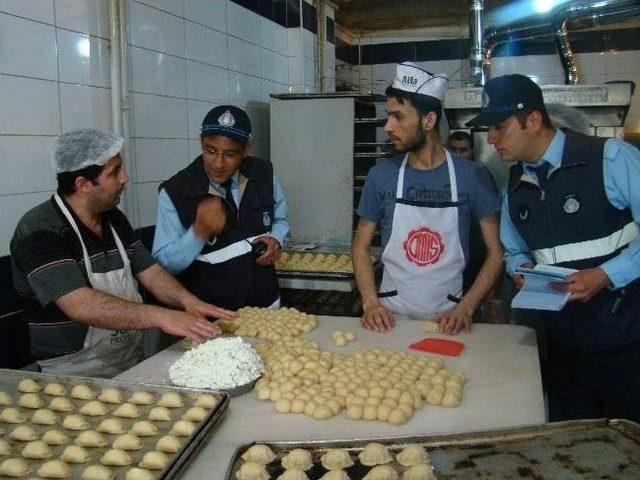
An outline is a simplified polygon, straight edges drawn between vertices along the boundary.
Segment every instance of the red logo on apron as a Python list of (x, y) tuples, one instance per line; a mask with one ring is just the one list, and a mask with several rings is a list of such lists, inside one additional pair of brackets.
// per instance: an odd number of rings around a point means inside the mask
[(410, 262), (417, 264), (419, 266), (424, 266), (437, 263), (444, 252), (445, 246), (441, 236), (438, 232), (431, 230), (426, 227), (422, 227), (410, 231), (406, 239), (403, 243), (403, 247), (407, 258)]

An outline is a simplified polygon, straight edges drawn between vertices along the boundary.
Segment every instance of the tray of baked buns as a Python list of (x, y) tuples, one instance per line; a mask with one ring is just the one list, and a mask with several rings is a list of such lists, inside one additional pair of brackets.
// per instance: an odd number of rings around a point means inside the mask
[(318, 441), (274, 441), (254, 442), (237, 447), (224, 477), (228, 480), (295, 480), (299, 479), (320, 480), (469, 480), (474, 479), (509, 480), (525, 478), (536, 479), (586, 479), (637, 480), (640, 476), (640, 425), (629, 421), (599, 419), (571, 421), (466, 433), (388, 438)]
[(0, 478), (64, 478), (90, 480), (106, 479), (143, 480), (176, 478), (208, 437), (228, 408), (229, 394), (220, 392), (128, 382), (115, 380), (79, 377), (0, 369)]

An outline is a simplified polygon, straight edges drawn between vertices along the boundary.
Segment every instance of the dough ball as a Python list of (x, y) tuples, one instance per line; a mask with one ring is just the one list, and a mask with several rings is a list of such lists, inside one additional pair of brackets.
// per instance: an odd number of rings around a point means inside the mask
[(18, 386), (18, 391), (25, 393), (35, 393), (40, 391), (41, 387), (39, 383), (33, 379), (29, 378), (21, 380)]
[(90, 456), (88, 451), (84, 448), (80, 446), (76, 445), (70, 445), (65, 448), (60, 458), (64, 462), (76, 464), (79, 463), (85, 463), (90, 460)]
[(101, 393), (98, 398), (100, 401), (111, 404), (117, 404), (122, 403), (122, 393), (119, 389), (115, 388), (105, 388)]
[(373, 405), (365, 405), (363, 408), (363, 413), (362, 418), (365, 420), (369, 421), (376, 420), (377, 418), (377, 406)]
[(151, 393), (144, 391), (135, 391), (132, 395), (128, 400), (128, 402), (138, 405), (151, 405), (154, 401), (154, 397)]
[(147, 437), (154, 436), (158, 434), (158, 428), (150, 421), (143, 420), (134, 423), (130, 431), (130, 432), (138, 436)]
[(182, 417), (184, 419), (196, 422), (201, 422), (207, 417), (208, 413), (203, 407), (197, 407), (195, 406), (188, 409)]
[(74, 408), (70, 400), (65, 397), (56, 397), (51, 400), (49, 407), (51, 410), (59, 412), (71, 412)]
[(58, 423), (58, 416), (52, 411), (48, 409), (40, 409), (35, 411), (31, 418), (31, 422), (35, 424), (42, 425), (53, 425)]
[(78, 415), (68, 415), (64, 420), (62, 425), (65, 429), (70, 430), (77, 431), (86, 430), (89, 428), (89, 424), (82, 416)]
[(44, 389), (44, 393), (47, 395), (52, 396), (65, 396), (67, 392), (66, 391), (65, 387), (61, 384), (56, 382), (52, 382), (47, 384)]
[(292, 402), (286, 398), (280, 398), (279, 400), (275, 402), (274, 407), (275, 411), (279, 413), (290, 413), (291, 411), (291, 404)]
[(429, 457), (422, 446), (413, 444), (406, 447), (400, 452), (396, 456), (396, 461), (401, 465), (406, 466), (410, 466), (429, 463), (430, 461)]
[(409, 468), (403, 473), (402, 480), (438, 480), (434, 472), (432, 467), (427, 464), (423, 463), (414, 465)]
[(125, 477), (125, 480), (151, 480), (155, 478), (154, 473), (146, 469), (134, 467), (128, 470)]
[(12, 453), (12, 449), (9, 443), (7, 440), (0, 438), (0, 456), (8, 456)]
[(86, 467), (81, 476), (82, 480), (113, 480), (114, 476), (113, 472), (108, 467), (101, 465), (93, 465)]
[(408, 417), (404, 411), (398, 407), (395, 407), (389, 414), (387, 419), (387, 423), (394, 425), (400, 425), (406, 423), (408, 419)]
[(163, 469), (167, 465), (169, 458), (165, 453), (158, 451), (151, 451), (144, 454), (143, 458), (139, 465), (144, 468), (151, 470), (159, 470)]
[(433, 405), (439, 405), (442, 403), (443, 397), (444, 396), (442, 391), (438, 389), (432, 388), (427, 394), (426, 398), (426, 402)]
[(440, 325), (436, 322), (429, 320), (428, 320), (424, 322), (423, 327), (425, 333), (429, 334), (436, 333), (440, 333)]
[(320, 480), (350, 480), (350, 478), (348, 474), (343, 470), (331, 470), (327, 472), (321, 477), (320, 476)]
[(299, 397), (295, 397), (293, 401), (291, 401), (291, 412), (294, 413), (303, 413), (307, 402), (305, 399)]
[(142, 443), (139, 437), (131, 433), (127, 433), (116, 438), (113, 444), (113, 448), (128, 451), (134, 451), (142, 449)]
[(4, 391), (0, 391), (0, 406), (8, 406), (13, 404), (13, 400), (10, 394)]
[(97, 428), (98, 433), (99, 432), (111, 434), (120, 434), (124, 433), (125, 429), (124, 428), (121, 420), (116, 418), (109, 418), (102, 421)]
[(150, 420), (157, 421), (172, 421), (171, 412), (168, 408), (164, 407), (155, 407), (150, 410), (148, 417)]
[(214, 395), (210, 394), (199, 394), (196, 400), (195, 406), (199, 406), (207, 409), (211, 409), (218, 403)]
[(101, 447), (106, 445), (107, 443), (103, 435), (97, 432), (92, 430), (81, 432), (75, 440), (76, 445), (83, 447)]
[(28, 465), (24, 460), (17, 458), (13, 458), (6, 460), (0, 464), (0, 475), (11, 477), (21, 477), (25, 476), (30, 473), (30, 469)]
[(351, 419), (352, 420), (357, 420), (362, 419), (363, 415), (363, 406), (359, 405), (351, 405), (347, 407), (346, 414), (347, 418)]
[(123, 450), (119, 449), (108, 449), (103, 455), (100, 460), (103, 465), (116, 466), (121, 466), (130, 465), (132, 462), (132, 460), (128, 453)]
[(29, 426), (23, 425), (16, 428), (9, 434), (9, 438), (13, 440), (20, 441), (30, 441), (37, 440), (38, 436), (35, 430)]
[(27, 418), (27, 416), (16, 408), (12, 407), (4, 408), (1, 414), (0, 412), (0, 421), (7, 423), (15, 424), (24, 422)]
[(446, 392), (442, 398), (442, 400), (441, 405), (445, 407), (457, 407), (460, 403), (460, 397), (457, 393), (451, 392)]
[(138, 407), (134, 404), (128, 402), (119, 406), (112, 414), (117, 417), (130, 418), (138, 418), (140, 415)]
[(58, 430), (49, 430), (42, 435), (42, 440), (49, 445), (56, 446), (63, 445), (69, 441), (69, 437), (64, 433)]
[(388, 465), (379, 465), (372, 468), (363, 478), (363, 480), (398, 480), (398, 474), (394, 468)]
[(95, 398), (96, 394), (88, 385), (84, 384), (79, 384), (74, 387), (71, 391), (71, 397), (76, 399), (85, 400), (91, 400)]
[(259, 444), (255, 444), (248, 449), (242, 454), (241, 458), (247, 462), (251, 462), (265, 465), (270, 463), (276, 459), (276, 455), (271, 448), (267, 445)]
[(43, 407), (44, 403), (40, 396), (35, 393), (24, 393), (20, 398), (18, 404), (22, 407), (30, 409), (37, 409)]
[(46, 462), (39, 468), (37, 472), (40, 477), (49, 478), (59, 479), (68, 478), (71, 476), (72, 472), (71, 468), (65, 463), (60, 460), (51, 460)]
[(288, 470), (291, 469), (295, 469), (303, 471), (309, 470), (313, 465), (311, 454), (306, 450), (299, 448), (297, 448), (292, 450), (287, 454), (283, 457), (281, 462), (284, 469)]
[(178, 420), (173, 426), (169, 433), (176, 436), (186, 437), (192, 435), (195, 430), (195, 425), (191, 421), (185, 420)]
[(170, 408), (180, 408), (184, 406), (184, 402), (182, 398), (179, 393), (175, 392), (167, 392), (158, 400), (157, 405)]
[(84, 415), (91, 416), (102, 416), (107, 415), (108, 411), (105, 405), (101, 401), (97, 400), (93, 400), (85, 404), (80, 408), (79, 413)]
[(47, 444), (40, 440), (30, 441), (32, 442), (27, 443), (21, 453), (22, 457), (33, 459), (39, 459), (51, 457), (52, 453), (51, 448)]
[(296, 469), (287, 469), (282, 474), (277, 477), (277, 480), (309, 480), (309, 478), (304, 471)]
[(158, 440), (155, 447), (156, 450), (167, 453), (175, 453), (181, 448), (181, 443), (179, 439), (171, 435), (165, 435)]
[(264, 464), (252, 462), (245, 462), (236, 473), (236, 480), (268, 480), (271, 478)]
[(392, 462), (393, 459), (386, 446), (380, 443), (372, 442), (365, 446), (358, 456), (361, 464), (367, 466), (372, 466), (386, 464)]
[(339, 338), (344, 337), (344, 332), (341, 331), (341, 330), (337, 330), (333, 332), (332, 337), (332, 338), (334, 341), (338, 339)]
[(334, 345), (340, 347), (346, 346), (347, 342), (347, 341), (343, 336), (337, 337), (339, 338), (334, 339)]
[(341, 449), (329, 449), (321, 456), (321, 462), (324, 468), (328, 470), (342, 470), (347, 468), (353, 465), (354, 463), (349, 454), (348, 451)]

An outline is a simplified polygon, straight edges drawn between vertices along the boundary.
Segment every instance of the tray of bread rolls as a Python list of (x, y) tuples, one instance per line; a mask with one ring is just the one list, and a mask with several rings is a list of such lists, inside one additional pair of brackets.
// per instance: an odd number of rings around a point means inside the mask
[(344, 251), (307, 251), (285, 250), (281, 254), (275, 265), (278, 275), (286, 277), (291, 276), (305, 278), (332, 279), (353, 279), (353, 269), (351, 255)]
[(143, 480), (176, 478), (208, 437), (228, 408), (229, 398), (227, 393), (128, 382), (106, 379), (79, 377), (0, 369), (0, 478), (64, 478), (90, 480)]
[(523, 478), (538, 479), (595, 479), (628, 480), (640, 478), (640, 425), (629, 421), (600, 419), (596, 420), (580, 420), (466, 433), (392, 438), (316, 441), (255, 442), (237, 447), (226, 473), (227, 480), (422, 480), (469, 480), (473, 479), (510, 480)]

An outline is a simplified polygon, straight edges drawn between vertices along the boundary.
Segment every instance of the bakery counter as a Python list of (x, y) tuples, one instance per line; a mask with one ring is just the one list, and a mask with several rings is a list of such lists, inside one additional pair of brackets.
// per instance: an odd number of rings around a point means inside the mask
[[(361, 329), (358, 318), (319, 316), (317, 328), (308, 336), (329, 351), (350, 354), (361, 348), (386, 348), (422, 355), (432, 355), (443, 359), (448, 369), (465, 371), (468, 379), (460, 406), (454, 408), (426, 405), (405, 424), (397, 427), (383, 422), (347, 419), (343, 413), (328, 420), (320, 421), (298, 414), (280, 414), (275, 411), (271, 402), (258, 400), (253, 392), (232, 399), (227, 415), (186, 471), (184, 478), (223, 478), (236, 446), (254, 441), (323, 440), (392, 437), (491, 429), (522, 425), (539, 424), (545, 421), (540, 372), (535, 334), (533, 330), (523, 326), (476, 324), (471, 333), (463, 333), (454, 338), (466, 344), (461, 357), (449, 357), (408, 350), (408, 345), (423, 337), (422, 322), (400, 321), (391, 333), (378, 333)], [(185, 351), (179, 343), (148, 359), (120, 375), (118, 379), (137, 382), (169, 384), (168, 368)], [(349, 329), (356, 333), (356, 340), (344, 347), (335, 347), (330, 338), (336, 329)]]

